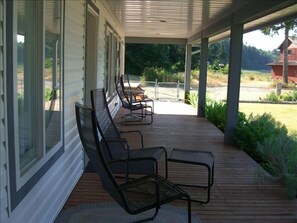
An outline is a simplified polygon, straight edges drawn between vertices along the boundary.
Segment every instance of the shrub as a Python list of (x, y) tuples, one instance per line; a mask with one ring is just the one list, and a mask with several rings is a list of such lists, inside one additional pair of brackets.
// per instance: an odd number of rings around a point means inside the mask
[(270, 180), (277, 181), (281, 183), (285, 186), (287, 193), (288, 197), (292, 198), (296, 198), (297, 188), (297, 174), (296, 170), (297, 164), (297, 145), (296, 134), (289, 136), (283, 132), (279, 134), (278, 133), (278, 137), (273, 137), (265, 138), (262, 143), (257, 143), (257, 150), (262, 157), (264, 161), (262, 165), (269, 173), (270, 171), (271, 176), (260, 174), (259, 176), (261, 180)]
[(45, 58), (45, 68), (51, 68), (52, 66), (52, 59), (50, 58)]
[(222, 131), (224, 132), (225, 125), (226, 119), (225, 121), (226, 107), (226, 103), (222, 102), (223, 101), (208, 100), (207, 104), (206, 102), (205, 112), (206, 118), (218, 128)]
[(186, 103), (191, 105), (196, 108), (198, 107), (198, 93), (196, 92), (191, 92), (185, 96), (186, 100)]
[[(219, 101), (219, 102), (214, 100), (208, 99), (210, 100), (207, 100), (205, 111), (206, 118), (211, 122), (219, 129), (220, 129), (223, 133), (225, 128), (226, 122), (226, 103)], [(247, 122), (245, 114), (241, 112), (238, 112), (238, 125), (241, 126), (245, 124)]]
[(226, 65), (222, 68), (221, 67), (221, 71), (222, 73), (227, 75), (229, 71), (229, 65), (228, 64)]
[(269, 95), (268, 93), (264, 99), (265, 100), (273, 102), (276, 102), (280, 100), (280, 97), (273, 91), (274, 92), (270, 92)]
[(295, 90), (291, 92), (287, 92), (283, 94), (282, 93), (279, 97), (275, 92), (272, 92), (266, 95), (266, 98), (265, 96), (264, 100), (273, 102), (284, 101), (296, 101), (297, 99), (297, 91)]
[(294, 99), (294, 97), (292, 93), (284, 93), (286, 94), (282, 94), (280, 97), (281, 100), (286, 101), (293, 101)]
[(264, 113), (263, 115), (254, 116), (251, 114), (245, 123), (241, 125), (238, 125), (236, 130), (235, 137), (236, 144), (254, 159), (259, 163), (263, 163), (264, 161), (262, 157), (257, 150), (257, 144), (263, 143), (265, 139), (272, 137), (276, 137), (280, 134), (287, 134), (288, 132), (286, 127), (282, 124), (274, 119), (271, 114)]
[(162, 68), (146, 67), (143, 72), (141, 78), (142, 81), (155, 81), (157, 78), (157, 81), (162, 82), (184, 82), (184, 73), (181, 72), (179, 73), (170, 72)]
[(46, 87), (45, 90), (45, 101), (49, 101), (53, 99), (53, 90), (50, 88)]
[(143, 72), (141, 78), (141, 80), (148, 81), (154, 81), (159, 78), (157, 69), (152, 67), (146, 67)]

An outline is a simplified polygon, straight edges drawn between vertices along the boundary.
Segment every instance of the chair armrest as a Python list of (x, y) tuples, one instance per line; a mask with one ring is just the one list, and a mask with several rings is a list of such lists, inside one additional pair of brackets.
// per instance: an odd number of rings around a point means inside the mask
[(121, 136), (122, 134), (126, 134), (135, 133), (139, 135), (141, 144), (141, 148), (145, 147), (144, 146), (143, 140), (143, 136), (141, 132), (142, 131), (132, 130), (130, 131), (120, 131)]
[(125, 163), (126, 165), (126, 181), (128, 181), (129, 177), (129, 163), (132, 162), (146, 161), (150, 160), (148, 161), (153, 161), (155, 163), (155, 167), (157, 171), (158, 169), (158, 163), (156, 159), (152, 157), (147, 157), (131, 158), (123, 158), (125, 157), (115, 160), (111, 160), (107, 161), (107, 164), (110, 165), (121, 163)]
[(125, 148), (128, 149), (129, 149), (129, 146), (127, 140), (124, 138), (118, 139), (114, 139), (110, 138), (112, 139), (107, 139), (106, 142), (109, 143), (120, 143), (124, 144)]

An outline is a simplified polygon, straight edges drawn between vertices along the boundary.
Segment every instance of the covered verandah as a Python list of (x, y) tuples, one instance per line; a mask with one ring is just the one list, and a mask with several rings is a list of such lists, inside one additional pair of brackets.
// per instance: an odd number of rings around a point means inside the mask
[[(209, 204), (192, 203), (192, 213), (198, 216), (202, 222), (283, 222), (296, 222), (297, 216), (297, 201), (288, 199), (283, 187), (276, 183), (267, 182), (264, 184), (260, 184), (257, 179), (257, 171), (264, 171), (257, 163), (244, 152), (234, 146), (224, 143), (224, 134), (205, 118), (197, 117), (195, 109), (188, 105), (181, 103), (156, 102), (156, 113), (154, 116), (154, 123), (151, 125), (129, 126), (120, 126), (124, 129), (136, 129), (141, 130), (144, 136), (144, 142), (145, 146), (155, 146), (162, 145), (168, 149), (168, 154), (174, 148), (209, 151), (213, 153), (215, 158), (214, 183), (211, 189), (211, 195)], [(65, 205), (63, 210), (85, 203), (102, 203), (112, 201), (111, 197), (107, 195), (102, 186), (99, 177), (96, 173), (85, 173), (82, 176)], [(169, 179), (174, 180), (180, 180), (184, 182), (201, 183), (206, 177), (204, 170), (174, 163), (169, 165)], [(193, 198), (200, 198), (205, 196), (205, 190), (199, 189), (187, 189)], [(127, 137), (131, 147), (139, 147), (139, 142), (132, 138)], [(186, 208), (186, 202), (180, 201), (172, 204)], [(115, 119), (118, 121), (125, 111), (120, 110)]]

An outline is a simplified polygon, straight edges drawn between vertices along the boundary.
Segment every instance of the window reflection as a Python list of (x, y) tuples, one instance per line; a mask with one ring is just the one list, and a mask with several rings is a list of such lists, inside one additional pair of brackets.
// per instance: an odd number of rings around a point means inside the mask
[(44, 92), (45, 124), (45, 137), (46, 153), (53, 148), (61, 141), (61, 90), (60, 86), (61, 81), (60, 60), (60, 41), (61, 36), (60, 27), (60, 17), (61, 19), (59, 4), (58, 2), (47, 1), (45, 4), (45, 27), (46, 31), (45, 38), (45, 51), (44, 84)]

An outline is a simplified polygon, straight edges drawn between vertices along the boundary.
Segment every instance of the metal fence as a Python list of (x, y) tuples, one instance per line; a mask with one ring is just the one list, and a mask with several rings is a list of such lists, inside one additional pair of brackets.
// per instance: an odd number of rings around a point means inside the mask
[(144, 89), (147, 96), (152, 99), (164, 101), (179, 101), (184, 100), (184, 83), (176, 82), (160, 82), (156, 81), (141, 81), (140, 83), (140, 87)]
[[(169, 82), (147, 81), (143, 81), (139, 82), (135, 81), (137, 83), (145, 90), (146, 95), (150, 98), (155, 100), (166, 101), (184, 101), (184, 93), (185, 95), (184, 87), (184, 83), (176, 82)], [(263, 99), (268, 94), (276, 90), (274, 88), (263, 86), (241, 86), (240, 91), (240, 101), (258, 101), (262, 98)], [(207, 86), (207, 97), (217, 100), (226, 100), (227, 96), (227, 86), (219, 86), (215, 87)], [(190, 92), (198, 93), (198, 86), (190, 86)], [(282, 89), (283, 92), (290, 91)]]

